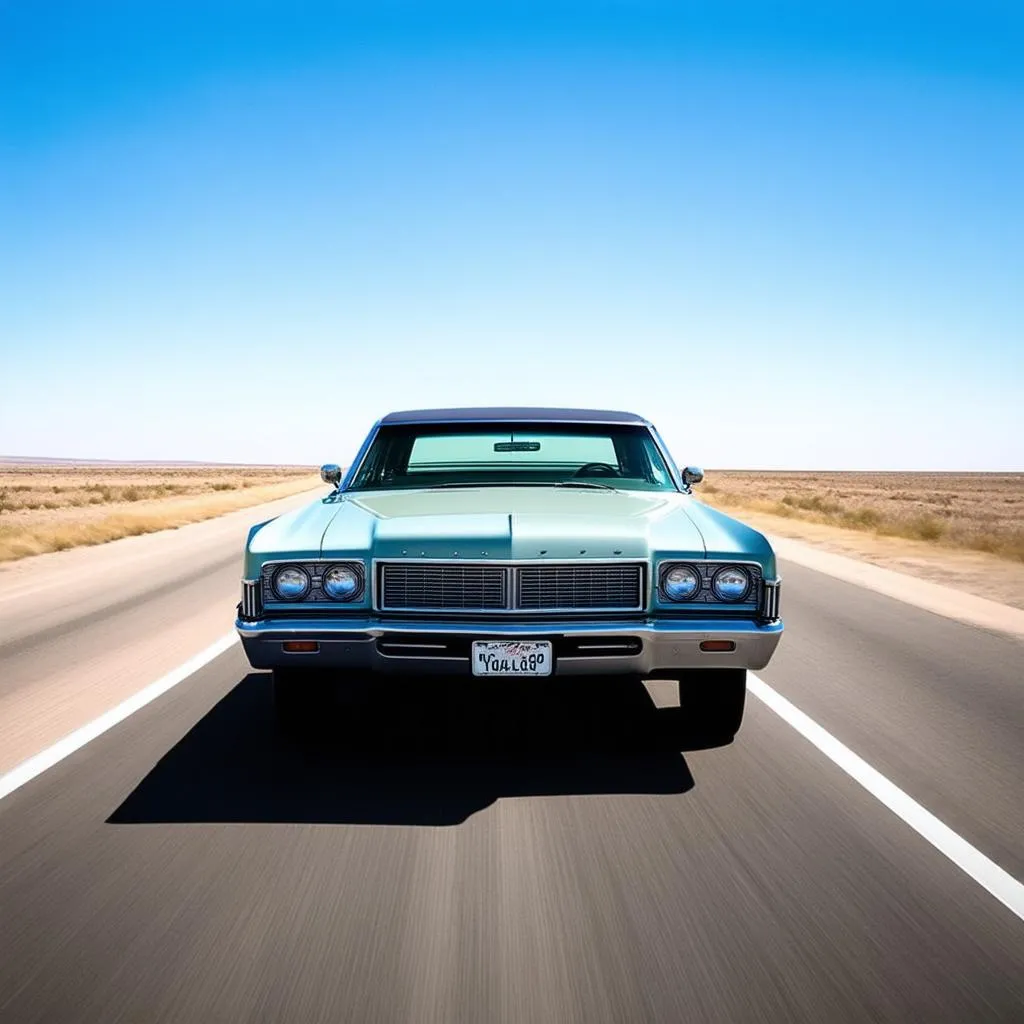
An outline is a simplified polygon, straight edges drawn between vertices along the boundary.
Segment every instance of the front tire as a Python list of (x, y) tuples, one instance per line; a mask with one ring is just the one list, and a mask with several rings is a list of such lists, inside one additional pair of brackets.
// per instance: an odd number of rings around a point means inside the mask
[(740, 728), (744, 713), (746, 689), (746, 669), (697, 669), (681, 671), (679, 679), (679, 695), (684, 728), (688, 734), (703, 741), (708, 745), (722, 745), (730, 743)]

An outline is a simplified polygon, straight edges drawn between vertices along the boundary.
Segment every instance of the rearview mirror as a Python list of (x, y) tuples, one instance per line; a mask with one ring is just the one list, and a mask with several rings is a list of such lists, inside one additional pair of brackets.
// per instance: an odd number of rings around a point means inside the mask
[(341, 468), (335, 464), (323, 464), (320, 470), (321, 479), (326, 483), (336, 487), (339, 485), (341, 477)]
[(702, 482), (704, 477), (703, 470), (697, 467), (689, 466), (684, 469), (682, 474), (684, 482), (688, 487)]

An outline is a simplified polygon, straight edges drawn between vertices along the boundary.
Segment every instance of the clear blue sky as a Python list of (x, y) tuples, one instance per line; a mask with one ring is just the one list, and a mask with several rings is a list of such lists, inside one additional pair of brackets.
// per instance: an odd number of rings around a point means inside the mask
[(392, 408), (455, 404), (565, 404), (628, 408), (654, 418), (680, 461), (718, 467), (1024, 469), (1024, 5), (992, 2), (706, 3), (390, 3), (52, 2), (0, 4), (0, 454), (344, 463), (373, 419)]

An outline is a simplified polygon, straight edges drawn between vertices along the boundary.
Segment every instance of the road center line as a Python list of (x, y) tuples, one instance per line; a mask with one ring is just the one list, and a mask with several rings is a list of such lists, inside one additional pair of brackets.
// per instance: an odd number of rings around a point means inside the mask
[(980, 852), (926, 809), (753, 673), (747, 672), (747, 690), (765, 704), (877, 799), (1014, 913), (1020, 919), (1024, 920), (1024, 885)]
[(87, 744), (186, 679), (232, 647), (238, 640), (237, 633), (230, 632), (174, 669), (90, 722), (69, 734), (48, 748), (22, 762), (0, 777), (0, 800)]

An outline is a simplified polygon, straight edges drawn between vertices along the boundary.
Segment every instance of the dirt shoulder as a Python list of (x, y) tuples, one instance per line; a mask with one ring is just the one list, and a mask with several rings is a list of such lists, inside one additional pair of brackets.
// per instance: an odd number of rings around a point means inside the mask
[(833, 553), (847, 556), (1024, 610), (1024, 473), (777, 471), (709, 470), (705, 480), (697, 489), (695, 497), (772, 535), (802, 541)]
[(731, 504), (717, 507), (767, 534), (796, 539), (830, 552), (860, 559), (881, 567), (904, 573), (1020, 609), (1024, 609), (1024, 564), (981, 552), (939, 546), (931, 542), (867, 533), (824, 524), (773, 515)]
[(306, 467), (182, 467), (122, 466), (117, 467), (0, 465), (0, 564), (43, 553), (96, 544), (182, 526), (294, 495), (321, 485), (318, 476)]

